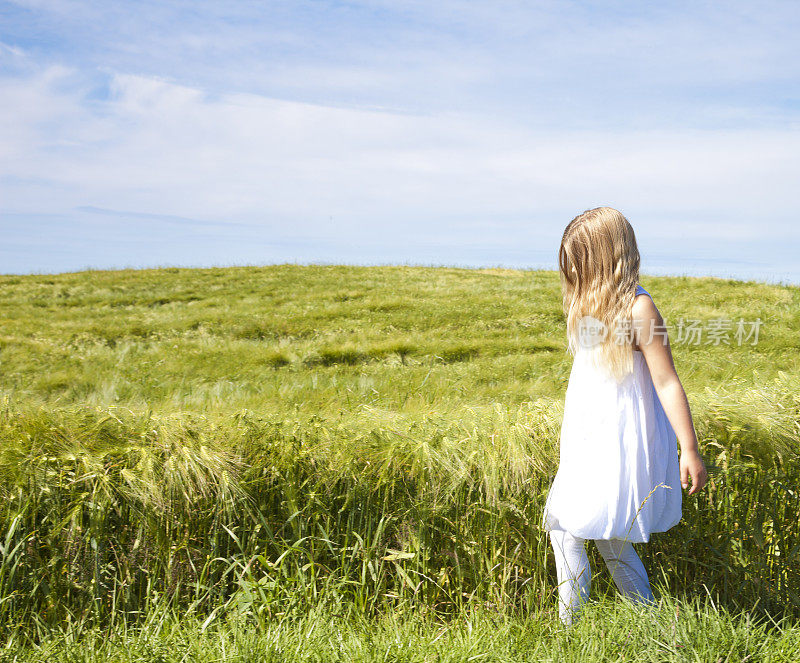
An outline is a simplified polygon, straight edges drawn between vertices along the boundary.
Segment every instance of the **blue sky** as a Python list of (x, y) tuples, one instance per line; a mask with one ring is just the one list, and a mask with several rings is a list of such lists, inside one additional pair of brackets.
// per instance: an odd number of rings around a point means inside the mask
[(561, 231), (572, 217), (591, 206), (612, 205), (625, 212), (637, 231), (645, 272), (730, 275), (800, 283), (798, 204), (800, 161), (800, 6), (793, 2), (422, 2), (402, 0), (363, 2), (95, 2), (38, 0), (0, 5), (0, 273), (55, 272), (94, 268), (322, 262), (537, 266), (553, 267)]

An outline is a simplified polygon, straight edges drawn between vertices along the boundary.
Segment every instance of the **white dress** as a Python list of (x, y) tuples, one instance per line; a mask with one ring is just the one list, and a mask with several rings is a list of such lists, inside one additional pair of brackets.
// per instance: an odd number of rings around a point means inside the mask
[[(591, 358), (592, 348), (580, 348), (576, 351), (566, 394), (560, 441), (560, 464), (545, 503), (543, 522), (544, 530), (561, 529), (583, 539), (626, 539), (632, 542), (648, 542), (651, 533), (667, 531), (682, 519), (682, 498), (676, 436), (656, 393), (646, 361), (640, 351), (633, 351), (633, 372), (618, 383), (592, 364)], [(638, 285), (636, 294), (650, 295)]]

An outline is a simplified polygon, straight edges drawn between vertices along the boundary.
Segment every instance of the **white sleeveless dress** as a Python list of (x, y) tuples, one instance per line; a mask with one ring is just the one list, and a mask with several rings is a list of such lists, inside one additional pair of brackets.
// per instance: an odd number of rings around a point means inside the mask
[[(646, 361), (640, 351), (633, 351), (634, 372), (619, 383), (592, 364), (590, 348), (579, 348), (576, 352), (567, 388), (560, 440), (560, 464), (546, 500), (543, 521), (544, 530), (561, 529), (583, 539), (626, 539), (632, 542), (648, 542), (652, 532), (665, 532), (682, 519), (682, 498), (676, 436), (656, 393)], [(636, 294), (650, 295), (638, 285)]]

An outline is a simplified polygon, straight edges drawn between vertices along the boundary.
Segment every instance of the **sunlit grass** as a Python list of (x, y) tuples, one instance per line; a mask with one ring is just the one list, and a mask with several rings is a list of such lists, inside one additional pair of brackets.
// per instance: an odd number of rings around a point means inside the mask
[(478, 605), (445, 621), (421, 609), (399, 609), (375, 619), (365, 618), (361, 613), (319, 601), (297, 616), (276, 618), (259, 628), (236, 619), (211, 622), (154, 608), (143, 625), (118, 624), (110, 633), (94, 629), (65, 631), (32, 648), (13, 638), (0, 653), (0, 660), (25, 660), (33, 663), (57, 661), (96, 663), (124, 661), (132, 663), (156, 661), (166, 663), (193, 661), (198, 663), (237, 662), (247, 663), (304, 662), (378, 663), (388, 661), (413, 661), (518, 663), (522, 661), (566, 661), (584, 663), (612, 661), (638, 661), (656, 663), (692, 661), (794, 661), (800, 659), (800, 631), (784, 622), (755, 621), (746, 614), (732, 614), (700, 595), (687, 603), (666, 596), (652, 612), (643, 613), (635, 605), (602, 597), (586, 605), (581, 621), (568, 630), (561, 627), (549, 611), (522, 614), (504, 613)]
[[(400, 267), (284, 266), (256, 268), (91, 271), (51, 276), (0, 276), (2, 324), (0, 388), (30, 402), (119, 404), (139, 408), (278, 412), (291, 408), (335, 414), (364, 402), (399, 410), (421, 398), (427, 403), (518, 403), (538, 397), (563, 395), (571, 361), (565, 347), (558, 281), (555, 272)], [(758, 345), (689, 345), (674, 342), (675, 358), (690, 395), (735, 378), (750, 385), (776, 377), (779, 371), (798, 372), (800, 301), (797, 288), (709, 279), (643, 277), (674, 333), (680, 318), (763, 320)]]
[[(67, 623), (86, 630), (138, 624), (162, 609), (204, 621), (240, 619), (255, 627), (266, 648), (276, 623), (290, 614), (300, 619), (324, 598), (372, 620), (405, 607), (444, 618), (478, 606), (553, 623), (555, 572), (547, 539), (539, 526), (544, 498), (558, 464), (558, 429), (571, 360), (566, 352), (557, 277), (553, 272), (396, 267), (282, 266), (258, 268), (131, 270), (40, 276), (1, 276), (0, 384), (0, 628), (17, 642), (30, 638), (47, 642)], [(800, 616), (800, 445), (800, 371), (798, 365), (800, 298), (797, 288), (703, 278), (642, 278), (667, 319), (762, 319), (758, 345), (672, 345), (687, 390), (711, 479), (699, 497), (685, 498), (683, 522), (637, 549), (666, 600), (689, 600), (703, 591), (719, 609), (774, 618)], [(741, 619), (718, 614), (713, 629), (743, 628)], [(598, 574), (598, 595), (614, 596), (609, 580)], [(211, 651), (220, 644), (201, 639), (189, 646)], [(134, 650), (143, 635), (117, 635)], [(590, 641), (586, 656), (599, 656), (599, 641)], [(590, 557), (599, 573), (604, 564), (592, 547)], [(280, 637), (301, 638), (302, 630), (288, 630)], [(613, 628), (597, 613), (595, 627)]]

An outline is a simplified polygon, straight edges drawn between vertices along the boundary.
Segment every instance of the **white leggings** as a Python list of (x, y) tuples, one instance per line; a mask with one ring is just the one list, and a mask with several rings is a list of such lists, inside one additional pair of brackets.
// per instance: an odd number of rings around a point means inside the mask
[[(581, 605), (589, 598), (591, 578), (591, 570), (585, 548), (585, 539), (574, 536), (566, 531), (555, 529), (550, 531), (550, 536), (555, 555), (558, 580), (559, 616), (562, 622), (567, 625), (572, 624), (579, 614)], [(619, 539), (596, 539), (595, 542), (620, 592), (635, 603), (650, 604), (655, 603), (646, 571), (631, 542)]]

